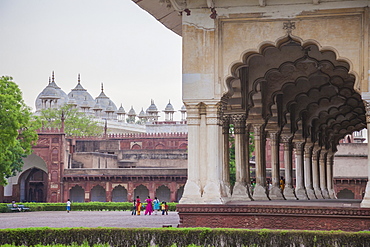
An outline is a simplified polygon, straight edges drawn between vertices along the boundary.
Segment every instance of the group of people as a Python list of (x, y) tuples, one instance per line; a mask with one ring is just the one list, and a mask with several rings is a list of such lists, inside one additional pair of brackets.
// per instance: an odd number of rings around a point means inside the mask
[(133, 215), (140, 215), (142, 210), (142, 209), (146, 208), (145, 209), (144, 215), (150, 215), (154, 212), (155, 215), (158, 215), (158, 211), (162, 211), (162, 215), (168, 215), (168, 206), (166, 202), (165, 201), (161, 202), (159, 200), (156, 196), (154, 200), (150, 198), (150, 196), (149, 195), (145, 201), (145, 204), (141, 202), (140, 198), (141, 197), (137, 196), (133, 203), (132, 214)]
[[(281, 175), (279, 182), (279, 186), (282, 191), (284, 190), (285, 186), (285, 178), (282, 176)], [(268, 179), (267, 178), (266, 183), (268, 191), (270, 191), (272, 188), (272, 184), (270, 180)], [(251, 187), (253, 192), (256, 185), (256, 180), (252, 180), (251, 183)]]

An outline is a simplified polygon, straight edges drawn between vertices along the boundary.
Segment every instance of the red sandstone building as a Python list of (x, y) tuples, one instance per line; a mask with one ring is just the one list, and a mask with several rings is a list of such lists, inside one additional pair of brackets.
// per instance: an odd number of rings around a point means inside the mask
[(65, 137), (64, 133), (58, 130), (44, 130), (39, 131), (39, 140), (33, 148), (34, 152), (26, 158), (22, 172), (16, 176), (9, 178), (9, 185), (0, 188), (0, 201), (8, 202), (12, 200), (21, 201), (52, 202), (64, 202), (69, 198), (74, 201), (80, 202), (99, 201), (132, 201), (137, 195), (144, 199), (148, 196), (157, 197), (163, 201), (178, 201), (182, 194), (187, 175), (187, 135), (182, 133), (108, 135), (104, 138), (70, 139)]

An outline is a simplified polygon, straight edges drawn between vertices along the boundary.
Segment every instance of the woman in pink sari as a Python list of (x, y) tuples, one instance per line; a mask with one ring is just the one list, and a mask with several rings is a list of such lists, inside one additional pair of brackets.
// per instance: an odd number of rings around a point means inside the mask
[(147, 205), (146, 206), (145, 211), (145, 215), (149, 214), (150, 215), (152, 214), (153, 210), (153, 206), (152, 204), (153, 200), (149, 198), (151, 197), (149, 195), (148, 198), (146, 200)]

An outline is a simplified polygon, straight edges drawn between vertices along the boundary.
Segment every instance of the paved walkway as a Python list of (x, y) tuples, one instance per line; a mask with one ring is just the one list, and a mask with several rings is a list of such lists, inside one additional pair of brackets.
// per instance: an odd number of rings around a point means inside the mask
[(169, 215), (148, 215), (132, 216), (130, 211), (72, 211), (68, 213), (64, 211), (42, 211), (38, 212), (22, 212), (0, 213), (0, 229), (11, 228), (45, 227), (63, 228), (62, 227), (125, 227), (129, 228), (144, 227), (156, 228), (157, 227), (163, 227), (163, 225), (170, 225), (175, 228), (179, 223), (179, 217), (177, 212), (169, 212)]

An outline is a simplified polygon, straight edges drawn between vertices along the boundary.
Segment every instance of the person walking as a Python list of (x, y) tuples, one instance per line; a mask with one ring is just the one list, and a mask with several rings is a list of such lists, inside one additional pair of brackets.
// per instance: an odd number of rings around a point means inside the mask
[(69, 198), (66, 203), (66, 208), (68, 214), (71, 210), (71, 202)]
[(153, 204), (155, 215), (157, 215), (157, 214), (160, 209), (160, 202), (156, 196), (155, 199), (153, 202)]
[(147, 205), (146, 206), (145, 211), (145, 215), (149, 214), (150, 215), (151, 215), (153, 211), (153, 207), (152, 203), (153, 201), (150, 197), (149, 195), (148, 198), (146, 200)]
[(133, 204), (132, 211), (131, 215), (136, 215), (136, 202), (134, 199)]
[(141, 202), (139, 196), (137, 196), (136, 203), (136, 215), (140, 215), (141, 209)]

